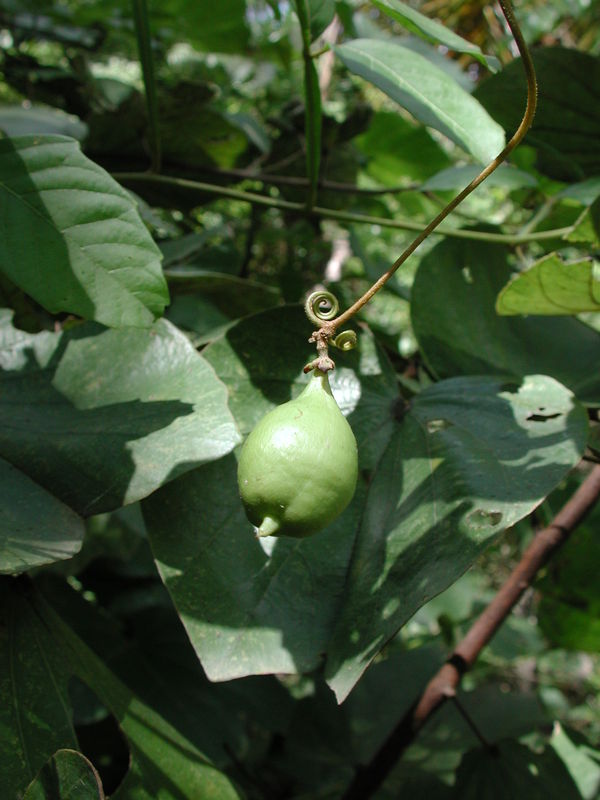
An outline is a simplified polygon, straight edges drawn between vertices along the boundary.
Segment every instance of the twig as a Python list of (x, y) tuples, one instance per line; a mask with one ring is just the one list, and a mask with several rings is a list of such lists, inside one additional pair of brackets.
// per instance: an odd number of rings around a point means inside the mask
[[(120, 182), (136, 191), (136, 187), (143, 183), (171, 186), (196, 192), (229, 198), (257, 205), (291, 211), (307, 215), (306, 204), (282, 200), (268, 196), (182, 178), (141, 172), (113, 172), (112, 176)], [(527, 235), (479, 231), (462, 228), (439, 227), (436, 232), (446, 237), (511, 245), (560, 237), (573, 232), (574, 224), (566, 227), (530, 233)], [(314, 207), (308, 215), (316, 218), (331, 219), (352, 224), (364, 224), (403, 230), (424, 231), (424, 226), (411, 220), (397, 218), (393, 219), (367, 215), (321, 207)]]
[(404, 716), (370, 763), (359, 769), (353, 781), (344, 795), (342, 800), (368, 800), (385, 779), (404, 751), (412, 742), (424, 724), (443, 704), (447, 699), (454, 696), (464, 674), (472, 667), (482, 650), (505, 620), (524, 592), (532, 583), (538, 572), (564, 543), (593, 507), (600, 496), (600, 466), (595, 466), (579, 488), (553, 519), (550, 525), (537, 533), (519, 562), (494, 598), (474, 623), (443, 666), (427, 685), (420, 697)]

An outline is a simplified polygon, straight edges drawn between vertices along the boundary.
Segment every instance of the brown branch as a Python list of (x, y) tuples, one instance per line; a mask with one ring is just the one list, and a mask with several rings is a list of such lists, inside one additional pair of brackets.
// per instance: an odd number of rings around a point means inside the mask
[(532, 583), (538, 572), (564, 543), (596, 503), (600, 495), (600, 466), (595, 466), (580, 487), (558, 513), (549, 526), (537, 533), (514, 569), (494, 598), (474, 623), (443, 666), (429, 682), (420, 697), (405, 715), (368, 765), (359, 768), (353, 781), (344, 795), (342, 800), (367, 800), (383, 782), (404, 751), (412, 742), (423, 725), (443, 704), (446, 700), (454, 696), (464, 674), (473, 666), (482, 650), (505, 620), (524, 592)]

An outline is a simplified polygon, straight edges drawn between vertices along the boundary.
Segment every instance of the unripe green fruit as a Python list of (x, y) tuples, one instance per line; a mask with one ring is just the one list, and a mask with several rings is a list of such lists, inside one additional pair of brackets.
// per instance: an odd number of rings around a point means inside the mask
[(307, 386), (297, 398), (276, 408), (264, 417), (249, 435), (241, 451), (238, 469), (239, 490), (249, 519), (257, 528), (260, 536), (283, 535), (302, 537), (315, 533), (333, 521), (346, 507), (354, 494), (358, 470), (356, 441), (351, 429), (331, 393), (326, 373), (315, 370)]

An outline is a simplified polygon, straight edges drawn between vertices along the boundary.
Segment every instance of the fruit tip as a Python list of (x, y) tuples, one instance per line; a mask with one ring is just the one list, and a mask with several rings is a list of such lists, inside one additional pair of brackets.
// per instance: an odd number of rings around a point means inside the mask
[(257, 535), (260, 537), (265, 537), (275, 535), (279, 529), (280, 525), (278, 521), (269, 516), (266, 516), (258, 529)]

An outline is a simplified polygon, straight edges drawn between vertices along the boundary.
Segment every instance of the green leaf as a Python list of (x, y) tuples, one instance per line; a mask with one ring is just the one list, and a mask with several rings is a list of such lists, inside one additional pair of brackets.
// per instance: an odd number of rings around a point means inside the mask
[(7, 137), (18, 137), (33, 134), (54, 134), (68, 136), (78, 140), (83, 140), (87, 133), (87, 125), (71, 114), (67, 114), (59, 109), (42, 106), (35, 106), (26, 108), (20, 105), (0, 105), (0, 129)]
[(70, 509), (20, 471), (0, 457), (0, 573), (18, 573), (34, 567), (71, 557), (81, 549), (84, 531), (83, 521)]
[[(190, 740), (219, 768), (230, 766), (236, 755), (247, 759), (249, 748), (261, 750), (263, 743), (252, 741), (256, 736), (265, 741), (267, 732), (284, 732), (294, 703), (287, 689), (275, 678), (259, 676), (219, 685), (209, 682), (181, 624), (154, 569), (146, 574), (135, 599), (132, 583), (123, 581), (123, 563), (117, 570), (103, 573), (110, 582), (110, 604), (119, 617), (111, 615), (87, 602), (64, 582), (46, 579), (39, 582), (41, 591), (61, 618), (110, 668), (116, 678), (126, 685), (134, 687), (137, 695)], [(75, 712), (81, 715), (82, 707), (74, 696)], [(149, 589), (156, 576), (158, 585), (149, 597)]]
[(572, 778), (561, 760), (552, 748), (547, 747), (542, 753), (536, 752), (526, 746), (515, 741), (507, 740), (498, 744), (493, 752), (480, 748), (471, 751), (465, 755), (457, 771), (454, 797), (458, 800), (503, 800), (520, 797), (530, 800), (581, 800), (581, 796)]
[(501, 317), (496, 314), (495, 305), (498, 294), (512, 276), (508, 251), (504, 246), (485, 243), (446, 241), (435, 246), (420, 263), (412, 290), (411, 312), (413, 328), (428, 366), (438, 378), (464, 374), (510, 374), (517, 377), (532, 373), (551, 375), (569, 388), (582, 400), (593, 404), (600, 403), (600, 376), (597, 367), (600, 335), (577, 319)]
[(305, 17), (310, 36), (310, 42), (314, 41), (328, 26), (331, 22), (335, 14), (335, 0), (295, 0), (296, 8), (301, 1), (306, 8), (299, 11), (299, 16), (302, 21)]
[(575, 222), (572, 230), (564, 236), (567, 241), (586, 244), (595, 249), (600, 246), (600, 199), (594, 201), (590, 206), (583, 211), (579, 218)]
[(600, 197), (600, 176), (595, 176), (581, 182), (572, 184), (558, 194), (557, 198), (568, 198), (573, 199), (585, 205), (590, 206)]
[(545, 576), (538, 584), (542, 597), (538, 612), (539, 625), (546, 637), (557, 646), (567, 649), (600, 652), (600, 586), (598, 582), (598, 565), (600, 557), (600, 545), (597, 534), (597, 527), (600, 520), (600, 512), (595, 508), (592, 513), (578, 528), (549, 564)]
[(78, 745), (68, 706), (68, 694), (63, 672), (62, 654), (52, 645), (48, 633), (40, 623), (27, 601), (22, 600), (24, 592), (15, 588), (27, 585), (8, 578), (0, 578), (0, 730), (0, 772), (2, 776), (2, 787), (7, 797), (15, 797), (35, 778), (38, 771), (57, 750), (64, 747), (77, 749)]
[(0, 317), (0, 353), (4, 369), (0, 374), (0, 413), (1, 417), (0, 456), (79, 513), (87, 515), (110, 510), (139, 499), (174, 477), (230, 451), (240, 438), (227, 406), (226, 390), (204, 359), (195, 351), (181, 332), (162, 319), (151, 329), (102, 330), (90, 323), (59, 333), (28, 334), (11, 327), (9, 313)]
[[(420, 187), (420, 191), (442, 191), (462, 189), (466, 186), (479, 174), (480, 170), (477, 166), (465, 165), (466, 166), (450, 167), (432, 176)], [(509, 166), (501, 166), (488, 177), (484, 183), (485, 187), (500, 187), (510, 191), (521, 188), (537, 186), (537, 180), (530, 174)]]
[(228, 318), (241, 317), (278, 304), (280, 300), (280, 295), (276, 288), (250, 280), (204, 268), (183, 266), (166, 269), (165, 274), (177, 297), (184, 295), (200, 295), (202, 299), (209, 300)]
[(102, 169), (83, 155), (74, 140), (57, 136), (30, 136), (21, 138), (0, 140), (0, 205), (2, 209), (2, 223), (0, 237), (0, 269), (17, 285), (52, 313), (69, 312), (113, 327), (126, 326), (148, 327), (163, 310), (168, 300), (166, 285), (160, 269), (160, 253), (143, 224), (129, 195)]
[(153, 24), (157, 30), (164, 26), (170, 31), (176, 41), (180, 40), (189, 41), (200, 49), (213, 53), (237, 53), (246, 51), (249, 40), (249, 31), (245, 20), (246, 8), (245, 0), (221, 0), (217, 3), (190, 3), (186, 0), (151, 0), (150, 7)]
[(329, 647), (326, 675), (339, 700), (344, 699), (374, 657), (417, 609), (456, 580), (500, 532), (531, 512), (580, 459), (587, 436), (587, 416), (568, 390), (547, 376), (525, 377), (519, 385), (490, 377), (455, 378), (432, 385), (413, 398), (411, 406), (394, 433), (370, 483), (369, 492), (348, 571), (344, 600)]
[(415, 116), (419, 121), (442, 132), (483, 163), (491, 161), (504, 147), (504, 132), (477, 101), (457, 84), (448, 74), (417, 53), (392, 42), (372, 39), (358, 39), (336, 47), (335, 51), (349, 70), (371, 82)]
[[(600, 169), (600, 59), (585, 52), (580, 52), (573, 48), (550, 47), (533, 49), (532, 56), (537, 76), (539, 101), (533, 124), (524, 141), (537, 152), (537, 169), (555, 179), (569, 181), (578, 181), (598, 175)], [(500, 72), (483, 82), (473, 94), (508, 132), (516, 130), (523, 112), (526, 96), (525, 77), (520, 59), (515, 59)]]
[(240, 797), (227, 778), (214, 767), (190, 740), (116, 677), (114, 673), (59, 616), (29, 582), (0, 579), (0, 643), (0, 654), (5, 663), (0, 671), (0, 719), (3, 735), (0, 739), (0, 764), (4, 788), (10, 797), (18, 796), (53, 753), (62, 748), (77, 749), (69, 705), (68, 682), (73, 674), (90, 687), (115, 717), (127, 739), (131, 753), (130, 768), (123, 782), (112, 796), (116, 800), (151, 800), (159, 796), (168, 800), (196, 797), (211, 800), (232, 800)]
[(517, 275), (504, 287), (498, 296), (496, 307), (499, 314), (506, 315), (528, 314), (543, 315), (571, 315), (586, 311), (600, 311), (600, 265), (588, 260), (566, 263), (555, 253), (546, 256), (524, 272)]
[(45, 764), (38, 775), (28, 787), (22, 800), (105, 800), (100, 778), (92, 763), (81, 753), (74, 750), (60, 749)]
[[(534, 692), (508, 691), (502, 683), (486, 683), (471, 691), (460, 690), (459, 700), (469, 717), (488, 740), (494, 742), (509, 738), (535, 733), (552, 722)], [(433, 716), (404, 754), (402, 764), (406, 767), (424, 766), (430, 775), (434, 775), (450, 784), (455, 783), (455, 773), (465, 753), (481, 745), (478, 738), (466, 720), (458, 713), (454, 703), (449, 702), (444, 704)]]
[(150, 541), (160, 574), (172, 598), (192, 644), (210, 681), (223, 681), (255, 674), (308, 672), (318, 668), (326, 649), (350, 556), (354, 532), (358, 525), (365, 492), (362, 485), (347, 510), (320, 535), (301, 540), (281, 539), (268, 542), (267, 551), (256, 537), (239, 498), (236, 460), (231, 456), (194, 471), (159, 490), (143, 502), (142, 507)]
[(479, 47), (467, 41), (440, 23), (425, 16), (399, 0), (373, 0), (374, 4), (384, 13), (398, 22), (411, 33), (415, 34), (432, 43), (441, 44), (454, 51), (468, 54), (490, 69), (497, 69), (498, 63), (497, 58), (484, 56)]
[(368, 159), (366, 169), (370, 176), (385, 185), (396, 185), (406, 182), (423, 180), (450, 164), (448, 156), (427, 131), (396, 114), (388, 111), (380, 111), (375, 114), (367, 131), (354, 139), (354, 143)]
[(580, 735), (573, 732), (572, 739), (559, 723), (555, 723), (553, 730), (550, 744), (567, 768), (581, 795), (584, 800), (596, 800), (600, 786), (600, 751), (594, 748)]
[[(208, 676), (215, 681), (257, 673), (290, 673), (315, 669), (329, 650), (331, 682), (345, 695), (375, 654), (421, 604), (455, 580), (500, 530), (528, 513), (579, 459), (587, 436), (587, 418), (568, 391), (549, 378), (527, 379), (520, 388), (491, 378), (458, 379), (423, 391), (404, 416), (392, 370), (367, 334), (360, 334), (358, 351), (338, 355), (331, 386), (357, 437), (361, 468), (375, 471), (367, 488), (361, 480), (351, 507), (321, 534), (302, 540), (256, 541), (239, 499), (234, 458), (221, 459), (175, 481), (144, 500), (142, 506), (151, 544), (160, 572)], [(300, 308), (285, 306), (242, 320), (204, 351), (228, 387), (232, 411), (242, 431), (249, 432), (266, 411), (298, 394), (306, 380), (301, 368), (311, 355), (306, 339), (311, 327)], [(277, 348), (264, 348), (272, 331), (277, 330)], [(389, 509), (400, 505), (396, 517)], [(345, 662), (338, 674), (335, 663)]]
[[(255, 673), (308, 671), (319, 665), (331, 630), (365, 494), (362, 482), (350, 507), (325, 531), (306, 540), (277, 539), (271, 553), (266, 553), (245, 516), (238, 492), (235, 459), (230, 457), (200, 469), (155, 493), (143, 503), (144, 516), (157, 565), (205, 669), (211, 680), (223, 680)], [(204, 352), (228, 387), (232, 412), (243, 431), (248, 432), (267, 411), (301, 391), (307, 379), (301, 370), (312, 354), (307, 340), (311, 326), (300, 307), (277, 308), (239, 322)], [(338, 364), (331, 383), (338, 403), (347, 415), (360, 444), (362, 465), (366, 468), (375, 463), (393, 428), (391, 414), (397, 395), (394, 373), (381, 351), (375, 349), (369, 334), (361, 335), (358, 351), (334, 353)], [(271, 339), (277, 330), (277, 348), (264, 348)]]

